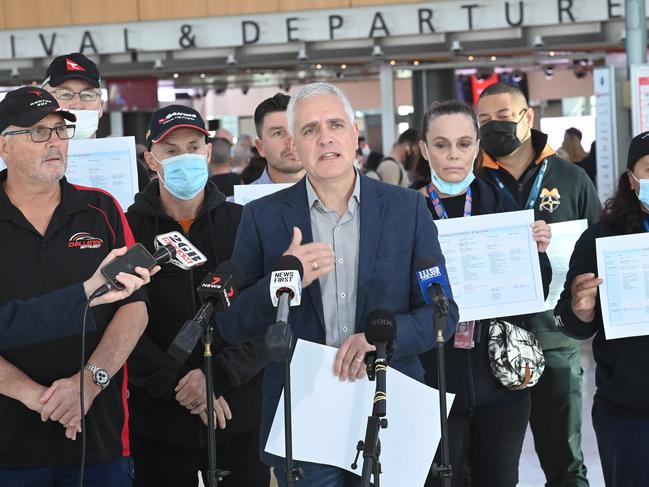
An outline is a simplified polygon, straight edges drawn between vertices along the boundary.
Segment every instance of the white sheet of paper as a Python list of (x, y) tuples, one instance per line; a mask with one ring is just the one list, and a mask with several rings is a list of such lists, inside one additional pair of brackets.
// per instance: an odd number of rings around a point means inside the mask
[(234, 202), (241, 205), (244, 205), (252, 201), (289, 187), (293, 185), (293, 184), (288, 183), (276, 184), (261, 184), (239, 185), (234, 185)]
[(531, 228), (534, 218), (533, 210), (520, 211), (440, 220), (435, 221), (439, 234), (439, 239), (455, 301), (458, 305), (460, 321), (478, 320), (539, 312), (545, 310), (544, 297), (537, 248)]
[[(291, 364), (293, 459), (335, 466), (361, 475), (363, 460), (361, 453), (356, 471), (351, 469), (358, 441), (364, 439), (368, 415), (371, 414), (375, 383), (366, 379), (357, 382), (341, 381), (333, 375), (333, 366), (337, 349), (298, 339)], [(423, 486), (440, 439), (439, 410), (439, 392), (389, 367), (386, 380), (388, 394), (387, 405), (388, 428), (380, 431), (381, 450), (380, 459), (382, 467), (381, 482), (382, 487)], [(285, 457), (283, 399), (282, 394), (265, 449), (269, 453)], [(454, 395), (447, 393), (447, 404), (450, 411)]]
[(560, 295), (563, 290), (570, 259), (576, 242), (588, 226), (587, 220), (583, 219), (550, 224), (552, 235), (550, 244), (547, 250), (547, 254), (552, 267), (552, 280), (550, 285), (549, 294), (546, 300), (546, 310), (554, 310), (559, 299)]
[(134, 136), (79, 140), (73, 139), (69, 141), (68, 154), (68, 164), (66, 172), (66, 177), (69, 182), (80, 185), (102, 189), (112, 194), (117, 200), (124, 211), (134, 202), (134, 196), (138, 191), (137, 163)]
[(603, 284), (599, 287), (602, 315), (605, 335), (607, 339), (649, 335), (649, 233), (636, 234), (601, 238), (596, 239), (596, 247), (598, 274), (603, 280)]

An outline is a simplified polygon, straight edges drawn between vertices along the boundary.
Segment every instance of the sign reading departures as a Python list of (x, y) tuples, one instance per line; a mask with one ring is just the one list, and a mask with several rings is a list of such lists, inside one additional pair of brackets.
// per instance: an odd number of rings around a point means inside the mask
[(501, 0), (457, 1), (438, 2), (264, 14), (240, 16), (208, 17), (167, 21), (60, 27), (0, 31), (0, 60), (52, 57), (70, 52), (79, 51), (87, 55), (117, 54), (135, 51), (145, 52), (278, 44), (290, 42), (306, 42), (363, 39), (536, 26), (596, 22), (622, 18), (624, 14), (624, 0), (573, 0), (521, 1)]

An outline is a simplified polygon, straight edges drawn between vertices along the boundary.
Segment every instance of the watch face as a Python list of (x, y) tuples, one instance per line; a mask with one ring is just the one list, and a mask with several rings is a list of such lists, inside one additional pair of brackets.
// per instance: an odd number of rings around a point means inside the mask
[(94, 374), (94, 378), (97, 384), (101, 386), (106, 386), (109, 382), (110, 379), (108, 374), (106, 370), (102, 369), (98, 369)]

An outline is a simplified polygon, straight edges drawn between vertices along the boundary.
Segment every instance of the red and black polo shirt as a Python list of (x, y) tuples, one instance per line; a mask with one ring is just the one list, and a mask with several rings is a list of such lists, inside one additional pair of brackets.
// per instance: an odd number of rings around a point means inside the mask
[[(134, 240), (126, 219), (119, 205), (109, 193), (97, 189), (75, 186), (61, 179), (61, 201), (55, 210), (44, 236), (40, 235), (7, 196), (1, 183), (7, 179), (7, 173), (5, 169), (0, 176), (0, 303), (37, 296), (83, 281), (91, 276), (108, 253), (115, 248), (133, 244)], [(42, 422), (39, 415), (13, 399), (0, 395), (0, 469), (25, 468), (78, 463), (80, 458), (80, 440), (72, 441), (65, 437), (63, 426), (54, 421)], [(111, 461), (130, 454), (128, 425), (127, 388), (127, 373), (125, 365), (112, 379), (109, 387), (98, 395), (86, 417), (87, 452), (86, 461), (92, 463)], [(40, 384), (48, 386), (55, 380), (75, 375), (80, 369), (80, 333), (5, 351), (1, 355)], [(86, 334), (86, 361), (95, 349), (118, 308), (126, 303), (144, 300), (144, 294), (138, 291), (126, 301), (91, 308), (97, 329)], [(25, 334), (30, 334), (30, 323), (24, 323)], [(77, 329), (81, 330), (82, 316), (80, 312)]]

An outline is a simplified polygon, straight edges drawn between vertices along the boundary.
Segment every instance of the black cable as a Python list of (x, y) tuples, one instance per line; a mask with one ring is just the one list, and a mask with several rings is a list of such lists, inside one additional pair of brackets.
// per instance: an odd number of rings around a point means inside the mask
[(105, 284), (93, 292), (86, 303), (83, 315), (81, 331), (81, 357), (79, 381), (79, 398), (81, 417), (81, 459), (80, 466), (79, 487), (83, 487), (83, 483), (85, 467), (86, 443), (86, 429), (84, 409), (85, 409), (84, 381), (85, 359), (85, 344), (86, 324), (88, 312), (90, 308), (90, 304), (94, 299), (107, 293), (110, 289), (109, 285)]

